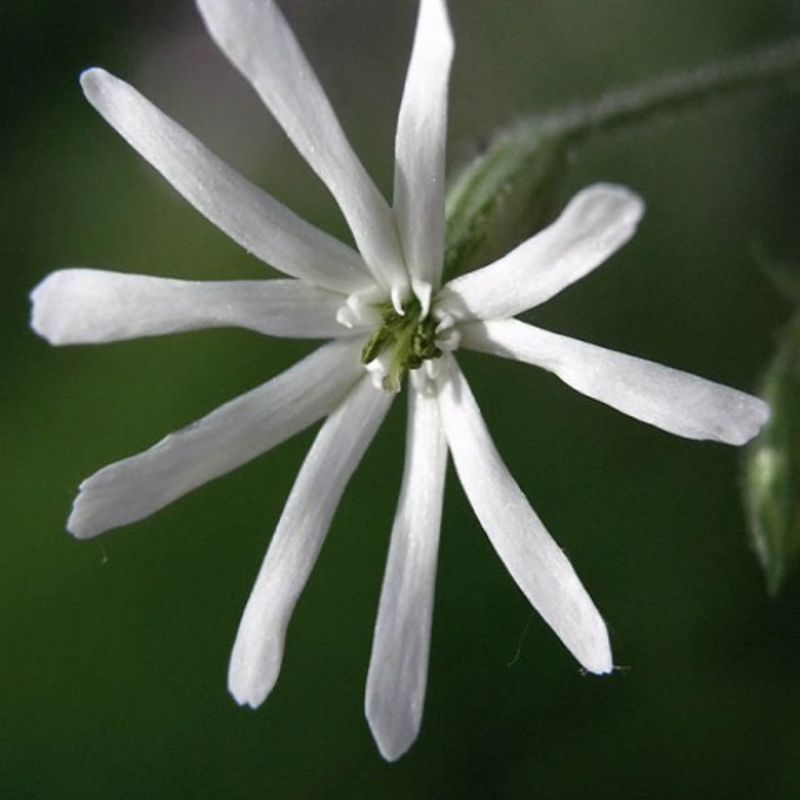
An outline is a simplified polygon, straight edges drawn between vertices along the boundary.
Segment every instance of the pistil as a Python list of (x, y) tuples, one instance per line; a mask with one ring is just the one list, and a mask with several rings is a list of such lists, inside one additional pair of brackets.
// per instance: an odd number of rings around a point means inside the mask
[(404, 304), (400, 313), (389, 303), (379, 309), (382, 321), (362, 350), (361, 361), (380, 378), (380, 387), (387, 391), (399, 391), (402, 378), (407, 371), (420, 368), (426, 360), (439, 358), (443, 354), (436, 341), (437, 322), (430, 313), (424, 315), (420, 301), (415, 297)]

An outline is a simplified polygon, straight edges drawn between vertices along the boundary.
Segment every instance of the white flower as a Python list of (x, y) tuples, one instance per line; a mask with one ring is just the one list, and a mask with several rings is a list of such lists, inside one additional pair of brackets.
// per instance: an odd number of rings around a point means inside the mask
[(81, 76), (85, 95), (106, 120), (202, 214), (246, 249), (290, 277), (279, 280), (198, 283), (80, 269), (55, 272), (34, 290), (33, 328), (53, 344), (97, 343), (218, 326), (239, 326), (275, 336), (331, 339), (290, 369), (140, 454), (103, 468), (83, 483), (67, 527), (80, 539), (143, 519), (192, 489), (247, 462), (319, 420), (325, 420), (294, 484), (244, 613), (230, 663), (229, 688), (239, 703), (259, 706), (272, 690), (279, 672), (287, 623), (316, 559), (342, 493), (404, 380), (408, 387), (407, 453), (367, 679), (366, 714), (382, 754), (389, 760), (401, 756), (418, 735), (424, 701), (439, 531), (448, 451), (481, 525), (520, 589), (587, 671), (607, 674), (613, 666), (606, 626), (573, 570), (502, 463), (453, 352), (461, 346), (523, 361), (551, 370), (573, 388), (638, 419), (681, 436), (740, 444), (751, 438), (767, 418), (768, 408), (758, 399), (687, 374), (535, 328), (513, 317), (542, 303), (597, 267), (632, 237), (644, 208), (640, 198), (622, 187), (600, 184), (580, 192), (552, 225), (493, 264), (441, 285), (444, 244), (444, 160), (448, 79), (453, 47), (445, 0), (422, 0), (397, 128), (394, 200), (390, 208), (353, 152), (323, 90), (273, 0), (197, 0), (212, 37), (258, 93), (302, 155), (334, 195), (351, 229), (358, 251), (317, 230), (240, 176), (128, 85), (97, 68)]

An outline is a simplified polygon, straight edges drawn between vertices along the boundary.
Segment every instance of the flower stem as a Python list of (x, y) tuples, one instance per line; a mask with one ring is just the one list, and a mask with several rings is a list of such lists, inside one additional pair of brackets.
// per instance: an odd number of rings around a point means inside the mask
[(688, 70), (677, 71), (627, 89), (607, 93), (597, 100), (531, 119), (526, 123), (535, 125), (540, 136), (543, 127), (553, 136), (567, 138), (573, 142), (580, 142), (598, 133), (606, 133), (633, 123), (652, 119), (661, 113), (695, 105), (728, 94), (756, 87), (787, 77), (800, 69), (800, 41), (791, 40), (769, 48)]
[(498, 131), (479, 155), (459, 173), (449, 187), (447, 199), (447, 236), (444, 274), (449, 278), (487, 263), (542, 228), (549, 220), (570, 150), (592, 138), (650, 120), (667, 111), (674, 111), (784, 78), (800, 70), (800, 41), (789, 41), (766, 49), (695, 69), (675, 72), (628, 89), (610, 92), (593, 101), (545, 114), (532, 116)]

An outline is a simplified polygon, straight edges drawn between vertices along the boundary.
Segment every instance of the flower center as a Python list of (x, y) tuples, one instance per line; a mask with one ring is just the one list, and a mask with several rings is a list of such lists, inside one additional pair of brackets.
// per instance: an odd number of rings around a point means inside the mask
[(409, 370), (419, 369), (425, 361), (438, 358), (443, 354), (437, 343), (437, 329), (440, 325), (431, 313), (423, 314), (423, 308), (418, 298), (414, 296), (403, 305), (401, 314), (390, 302), (377, 309), (381, 316), (381, 324), (368, 340), (361, 352), (361, 362), (380, 379), (376, 381), (384, 390), (398, 392), (403, 375)]

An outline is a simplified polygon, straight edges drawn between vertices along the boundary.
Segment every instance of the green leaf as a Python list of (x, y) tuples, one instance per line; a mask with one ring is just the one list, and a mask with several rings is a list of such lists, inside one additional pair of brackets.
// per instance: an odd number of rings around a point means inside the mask
[(800, 316), (790, 326), (763, 378), (760, 394), (771, 406), (772, 416), (760, 435), (745, 450), (744, 470), (745, 480), (744, 491), (751, 543), (764, 570), (768, 591), (775, 596), (800, 557)]

